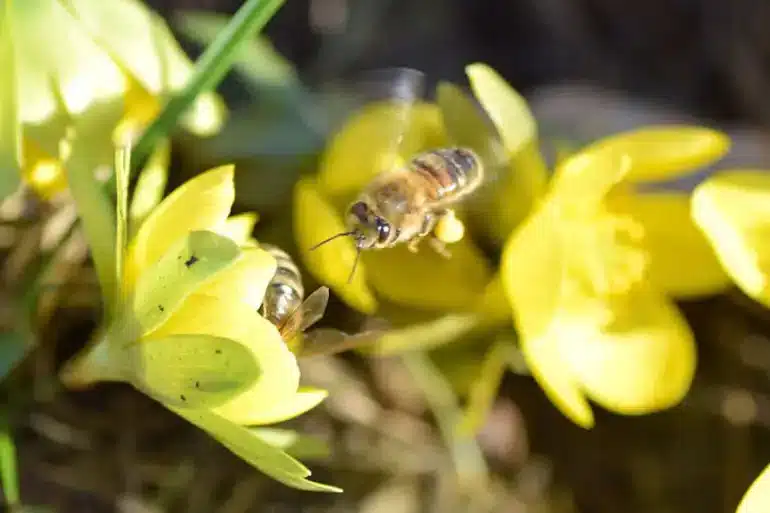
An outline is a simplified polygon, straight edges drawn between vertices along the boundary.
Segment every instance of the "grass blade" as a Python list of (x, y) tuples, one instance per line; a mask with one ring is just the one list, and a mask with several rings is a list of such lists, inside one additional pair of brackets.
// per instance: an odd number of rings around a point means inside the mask
[(20, 502), (20, 494), (17, 468), (16, 449), (10, 430), (10, 425), (4, 414), (0, 418), (0, 480), (6, 505), (10, 507), (18, 506)]
[(200, 93), (215, 88), (224, 77), (236, 59), (239, 46), (242, 42), (260, 32), (285, 0), (247, 0), (225, 27), (207, 48), (197, 61), (192, 76), (183, 91), (168, 102), (162, 112), (144, 132), (134, 149), (133, 158), (133, 171), (136, 171), (150, 153), (155, 144), (175, 126), (184, 112)]

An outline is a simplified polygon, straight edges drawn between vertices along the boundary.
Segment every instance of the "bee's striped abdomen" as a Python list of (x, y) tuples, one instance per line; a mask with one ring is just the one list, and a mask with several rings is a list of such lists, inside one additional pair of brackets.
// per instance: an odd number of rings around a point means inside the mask
[(280, 326), (293, 311), (297, 309), (304, 299), (304, 289), (299, 268), (288, 253), (277, 247), (266, 244), (260, 244), (262, 248), (270, 253), (276, 260), (277, 265), (276, 272), (267, 289), (263, 303), (264, 316), (275, 325)]
[(483, 169), (480, 159), (472, 151), (462, 148), (444, 148), (426, 152), (415, 157), (409, 164), (409, 169), (419, 175), (431, 185), (432, 201), (446, 201), (456, 199), (475, 190), (483, 178)]

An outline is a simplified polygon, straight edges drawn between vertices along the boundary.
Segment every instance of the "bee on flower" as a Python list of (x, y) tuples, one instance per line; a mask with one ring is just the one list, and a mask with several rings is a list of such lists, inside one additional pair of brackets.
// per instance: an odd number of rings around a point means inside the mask
[[(311, 473), (306, 468), (260, 435), (259, 426), (281, 422), (310, 410), (326, 398), (326, 391), (299, 387), (300, 376), (297, 361), (274, 324), (258, 313), (278, 266), (275, 257), (250, 237), (257, 217), (253, 214), (229, 215), (235, 194), (233, 165), (208, 170), (185, 183), (160, 202), (130, 232), (127, 224), (130, 209), (127, 204), (128, 162), (119, 160), (116, 166), (118, 193), (117, 224), (115, 245), (117, 293), (105, 299), (107, 310), (105, 320), (91, 343), (63, 367), (60, 375), (65, 385), (76, 389), (102, 381), (125, 381), (215, 437), (230, 450), (275, 479), (295, 488), (320, 491), (340, 490), (304, 479)], [(134, 198), (147, 197), (141, 178)]]

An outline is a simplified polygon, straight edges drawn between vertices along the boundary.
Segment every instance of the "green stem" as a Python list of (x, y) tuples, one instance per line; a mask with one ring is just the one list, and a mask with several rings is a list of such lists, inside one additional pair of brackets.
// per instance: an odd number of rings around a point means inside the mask
[(473, 437), (459, 437), (456, 428), (462, 416), (462, 411), (457, 403), (456, 398), (451, 386), (426, 354), (421, 352), (409, 352), (402, 357), (403, 361), (425, 398), (436, 419), (440, 431), (444, 440), (450, 451), (456, 472), (462, 483), (471, 486), (487, 480), (487, 466), (481, 449)]
[(136, 172), (138, 168), (149, 155), (155, 144), (175, 127), (180, 118), (200, 93), (213, 89), (219, 84), (231, 67), (236, 58), (239, 45), (249, 37), (259, 33), (285, 0), (247, 0), (203, 53), (197, 61), (192, 75), (184, 90), (169, 101), (161, 113), (144, 132), (134, 149), (132, 171)]
[(0, 484), (2, 484), (3, 493), (5, 500), (7, 506), (12, 509), (20, 505), (20, 495), (18, 478), (16, 449), (14, 441), (11, 434), (10, 424), (5, 414), (0, 417)]

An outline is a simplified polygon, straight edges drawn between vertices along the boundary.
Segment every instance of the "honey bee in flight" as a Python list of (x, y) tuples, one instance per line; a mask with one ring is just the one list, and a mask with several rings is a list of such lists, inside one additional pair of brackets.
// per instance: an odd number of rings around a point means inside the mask
[[(355, 241), (357, 255), (349, 279), (353, 276), (361, 251), (388, 248), (403, 244), (412, 252), (416, 252), (421, 241), (426, 240), (435, 251), (446, 258), (451, 256), (445, 245), (460, 240), (464, 234), (464, 227), (452, 208), (476, 191), (485, 180), (485, 164), (475, 150), (461, 145), (456, 147), (437, 148), (414, 156), (403, 166), (379, 171), (349, 207), (346, 214), (347, 230), (330, 237), (313, 246), (313, 250), (339, 237), (349, 236)], [(419, 98), (423, 80), (422, 72), (409, 69), (379, 70), (380, 78), (387, 73), (395, 74), (390, 97), (398, 113), (393, 119), (393, 153), (397, 154), (410, 118), (410, 107)]]
[[(280, 248), (267, 244), (259, 245), (276, 259), (276, 271), (267, 288), (262, 306), (262, 315), (276, 326), (282, 338), (293, 351), (299, 346), (297, 337), (321, 319), (325, 312), (329, 297), (329, 288), (324, 286), (317, 289), (306, 297), (300, 270), (290, 255)], [(355, 347), (373, 338), (377, 333), (371, 329), (355, 335), (350, 335), (336, 329), (322, 328), (305, 334), (301, 357), (320, 354), (330, 354)]]

